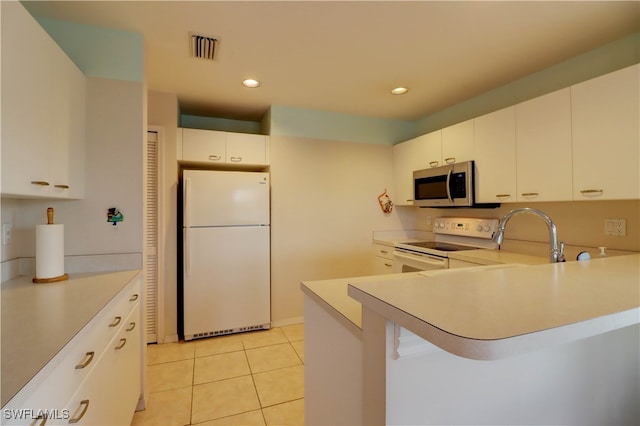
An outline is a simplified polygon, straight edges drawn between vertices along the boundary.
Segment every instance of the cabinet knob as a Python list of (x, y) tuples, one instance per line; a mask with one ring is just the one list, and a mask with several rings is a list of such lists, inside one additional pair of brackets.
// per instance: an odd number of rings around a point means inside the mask
[(242, 161), (242, 157), (230, 157), (230, 161), (235, 162), (240, 162)]
[(219, 161), (221, 158), (221, 156), (217, 155), (209, 155), (208, 158), (209, 160), (214, 161)]
[(125, 330), (128, 332), (132, 331), (133, 330), (134, 330), (136, 324), (135, 322), (131, 322), (129, 327)]
[(444, 158), (445, 163), (450, 164), (456, 163), (455, 162), (455, 157)]
[(430, 163), (429, 161), (429, 166), (431, 167), (435, 167), (438, 166), (439, 162), (437, 161), (431, 161)]
[(137, 300), (139, 296), (138, 294), (133, 294), (129, 300), (130, 301), (132, 302)]

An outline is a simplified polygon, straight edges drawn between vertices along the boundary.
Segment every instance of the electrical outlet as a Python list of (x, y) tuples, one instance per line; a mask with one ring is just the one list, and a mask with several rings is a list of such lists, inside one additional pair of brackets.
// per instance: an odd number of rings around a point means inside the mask
[(605, 235), (614, 236), (626, 236), (626, 219), (620, 218), (612, 218), (610, 219), (605, 219), (604, 224), (604, 231)]

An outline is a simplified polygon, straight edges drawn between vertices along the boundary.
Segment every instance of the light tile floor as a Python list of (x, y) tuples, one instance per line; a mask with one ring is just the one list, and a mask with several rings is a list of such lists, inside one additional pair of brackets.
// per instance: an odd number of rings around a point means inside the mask
[(229, 425), (304, 425), (304, 328), (303, 324), (185, 342), (147, 346), (147, 383), (150, 393), (146, 410), (134, 414), (132, 426), (154, 425), (167, 426), (200, 425), (204, 426)]

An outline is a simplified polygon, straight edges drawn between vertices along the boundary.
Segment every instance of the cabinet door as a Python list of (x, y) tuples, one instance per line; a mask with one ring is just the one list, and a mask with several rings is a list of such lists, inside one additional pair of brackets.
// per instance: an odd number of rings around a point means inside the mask
[[(11, 195), (46, 196), (50, 191), (50, 179), (47, 159), (50, 123), (48, 98), (51, 90), (50, 70), (51, 54), (54, 43), (38, 25), (19, 2), (2, 2), (2, 24), (1, 28), (2, 58), (2, 194)], [(39, 49), (33, 54), (25, 54), (25, 46), (35, 46)]]
[(416, 170), (427, 168), (428, 152), (429, 147), (428, 143), (428, 135), (425, 135), (397, 144), (393, 146), (393, 163), (392, 165), (394, 184), (393, 200), (396, 205), (413, 205), (414, 198), (413, 179), (413, 172)]
[(442, 160), (444, 164), (449, 164), (472, 160), (474, 159), (474, 120), (468, 120), (442, 129)]
[(431, 167), (437, 167), (443, 165), (442, 159), (443, 155), (442, 146), (443, 134), (442, 130), (438, 130), (419, 137), (421, 141), (424, 159), (421, 163), (421, 166), (417, 169), (423, 169)]
[(596, 199), (640, 199), (640, 84), (640, 65), (635, 65), (573, 86), (571, 92), (574, 166), (573, 173), (574, 185), (573, 196), (575, 200)]
[(475, 162), (475, 189), (476, 201), (483, 203), (508, 202), (516, 202), (516, 145), (515, 122), (515, 107), (510, 107), (479, 117), (475, 119), (474, 128)]
[(233, 164), (254, 165), (265, 165), (267, 156), (266, 149), (267, 149), (266, 136), (254, 134), (231, 133), (227, 133), (226, 144), (227, 155), (226, 156), (226, 161)]
[(47, 158), (48, 162), (53, 196), (64, 198), (81, 198), (84, 194), (84, 164), (85, 78), (83, 74), (56, 44), (50, 67), (52, 84), (51, 93), (48, 99), (51, 121), (51, 126)]
[(183, 153), (182, 157), (183, 161), (188, 161), (214, 163), (224, 163), (226, 160), (226, 143), (227, 133), (219, 131), (183, 128)]
[(570, 90), (566, 88), (516, 105), (517, 188), (518, 194), (517, 198), (519, 202), (530, 201), (568, 201), (572, 199), (572, 159), (571, 136), (571, 109)]

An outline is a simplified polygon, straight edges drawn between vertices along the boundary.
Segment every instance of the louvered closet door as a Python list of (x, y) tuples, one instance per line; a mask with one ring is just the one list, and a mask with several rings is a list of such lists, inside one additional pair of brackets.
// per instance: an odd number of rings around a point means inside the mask
[(145, 296), (146, 303), (145, 307), (147, 335), (147, 343), (157, 342), (158, 280), (158, 163), (158, 133), (149, 131), (148, 134), (146, 159), (145, 212), (145, 255), (144, 264), (146, 282), (145, 283)]

